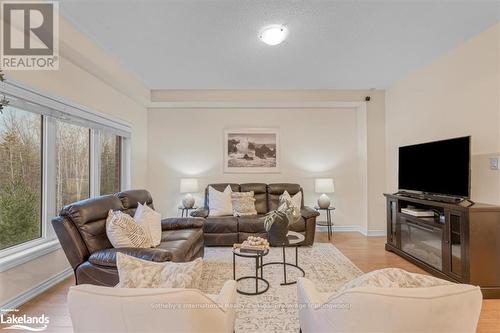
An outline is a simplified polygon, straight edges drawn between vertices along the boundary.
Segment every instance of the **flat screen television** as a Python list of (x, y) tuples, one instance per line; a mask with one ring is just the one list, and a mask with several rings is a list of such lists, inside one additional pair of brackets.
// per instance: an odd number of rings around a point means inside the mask
[(444, 195), (458, 197), (469, 198), (470, 194), (470, 136), (413, 145), (405, 146), (399, 148), (399, 161), (398, 178), (400, 191), (413, 191), (431, 194)]

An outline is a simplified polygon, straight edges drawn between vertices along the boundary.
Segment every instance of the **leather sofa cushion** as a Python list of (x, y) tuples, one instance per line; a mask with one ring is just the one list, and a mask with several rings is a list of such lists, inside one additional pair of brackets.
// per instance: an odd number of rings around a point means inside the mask
[(66, 218), (59, 216), (52, 218), (52, 225), (57, 235), (59, 240), (68, 260), (73, 268), (74, 270), (81, 264), (89, 258), (89, 253), (87, 247), (85, 243), (81, 237), (80, 233), (74, 223)]
[(151, 194), (147, 190), (140, 189), (136, 190), (130, 190), (117, 193), (116, 195), (122, 203), (124, 212), (134, 217), (134, 215), (139, 203), (143, 204), (146, 203), (150, 208), (154, 209), (153, 200)]
[(238, 233), (207, 233), (205, 234), (204, 235), (204, 242), (205, 246), (231, 246), (234, 244), (239, 242), (238, 237)]
[(81, 226), (98, 220), (102, 220), (107, 218), (109, 210), (123, 210), (123, 206), (120, 200), (115, 195), (107, 195), (96, 198), (91, 198), (67, 205), (63, 207), (60, 213), (60, 216), (66, 217), (78, 226)]
[(76, 281), (77, 284), (91, 284), (112, 287), (116, 286), (119, 281), (118, 272), (116, 267), (95, 265), (89, 262), (90, 261), (86, 261), (78, 266), (75, 271)]
[(60, 212), (60, 216), (72, 221), (77, 228), (87, 248), (90, 253), (103, 249), (110, 248), (112, 246), (106, 234), (106, 220), (109, 210), (122, 210), (123, 206), (120, 200), (115, 195), (107, 195), (96, 198), (92, 198), (84, 200), (65, 206)]
[(267, 185), (262, 183), (248, 183), (240, 185), (240, 192), (248, 192), (253, 191), (255, 200), (255, 207), (258, 214), (264, 214), (268, 212), (267, 201)]
[[(167, 250), (172, 255), (171, 260), (175, 262), (183, 262), (192, 260), (203, 248), (203, 237), (204, 237), (202, 229), (192, 229), (192, 233), (188, 239), (174, 239), (170, 240), (162, 241), (158, 247), (158, 248)], [(187, 234), (183, 234), (179, 237), (187, 236)], [(176, 238), (173, 235), (172, 238)]]
[(265, 233), (266, 231), (264, 225), (264, 219), (263, 215), (257, 215), (253, 216), (249, 216), (239, 217), (238, 220), (238, 224), (239, 222), (238, 228), (239, 232), (254, 233)]
[[(285, 190), (292, 196), (293, 196), (299, 192), (302, 192), (302, 189), (299, 184), (283, 183), (277, 183), (273, 184), (269, 184), (267, 187), (268, 197), (267, 196), (268, 202), (268, 207), (269, 211), (276, 210), (279, 205), (279, 197), (283, 194)], [(303, 206), (303, 193), (302, 196), (302, 201), (301, 206)]]
[(95, 252), (95, 251), (112, 247), (112, 245), (107, 236), (106, 231), (106, 219), (103, 219), (92, 222), (90, 222), (82, 226), (78, 227), (80, 234), (86, 245), (89, 253)]
[(149, 249), (141, 248), (110, 248), (97, 251), (91, 254), (88, 260), (92, 264), (100, 266), (112, 267), (116, 267), (116, 253), (118, 252), (126, 254), (141, 259), (150, 261), (161, 262), (167, 261), (171, 260), (171, 256), (170, 252), (160, 248), (147, 248)]
[(203, 226), (203, 231), (207, 233), (234, 233), (238, 232), (238, 225), (237, 218), (232, 216), (225, 216), (221, 217), (207, 217)]
[(176, 240), (187, 240), (194, 237), (198, 237), (197, 235), (201, 229), (185, 229), (183, 230), (171, 230), (163, 231), (162, 234), (161, 238), (161, 242), (164, 242)]
[(161, 220), (162, 231), (163, 230), (181, 230), (189, 228), (200, 228), (202, 227), (204, 223), (204, 219), (202, 218), (198, 218), (194, 217), (190, 218), (181, 218), (175, 217), (177, 218), (166, 218)]

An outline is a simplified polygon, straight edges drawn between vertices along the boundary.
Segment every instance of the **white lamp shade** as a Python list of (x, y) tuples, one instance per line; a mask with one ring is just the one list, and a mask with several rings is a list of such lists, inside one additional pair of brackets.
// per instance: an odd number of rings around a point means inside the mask
[(324, 194), (325, 193), (333, 193), (334, 191), (334, 184), (333, 179), (329, 178), (321, 178), (319, 179), (315, 179), (315, 192), (318, 193)]
[(180, 193), (197, 193), (198, 191), (198, 180), (196, 179), (191, 178), (187, 179), (181, 179), (180, 182)]

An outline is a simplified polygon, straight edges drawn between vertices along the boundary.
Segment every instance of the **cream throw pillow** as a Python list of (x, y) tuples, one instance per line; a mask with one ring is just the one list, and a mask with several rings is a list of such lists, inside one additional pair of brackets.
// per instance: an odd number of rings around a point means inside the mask
[(287, 216), (289, 220), (289, 224), (295, 223), (299, 221), (301, 217), (302, 194), (303, 193), (299, 192), (292, 197), (290, 195), (286, 190), (279, 198), (279, 206), (277, 211), (286, 212), (288, 207), (292, 207), (294, 209), (290, 215), (288, 212)]
[(235, 216), (241, 216), (258, 215), (255, 207), (255, 203), (254, 192), (250, 191), (251, 192), (233, 192), (231, 198), (232, 198), (233, 214)]
[(218, 191), (209, 185), (208, 191), (209, 197), (209, 216), (224, 216), (233, 215), (233, 208), (231, 198), (232, 191), (230, 186), (228, 185), (223, 192)]
[(429, 287), (453, 284), (452, 282), (426, 275), (408, 272), (402, 269), (396, 268), (387, 268), (374, 271), (364, 274), (359, 277), (352, 280), (341, 287), (337, 292), (342, 292), (352, 288), (366, 287), (389, 288), (416, 288)]
[(142, 226), (151, 242), (152, 246), (156, 246), (160, 245), (162, 232), (161, 223), (161, 214), (157, 212), (145, 204), (143, 205), (139, 203), (134, 215), (134, 219), (138, 224)]
[(293, 197), (285, 190), (283, 194), (280, 197), (280, 202), (282, 199), (286, 199), (290, 200), (294, 207), (300, 211), (302, 207), (302, 192), (300, 192), (300, 191), (293, 196)]
[(115, 211), (109, 210), (106, 222), (106, 234), (114, 248), (130, 247), (143, 248), (148, 248), (152, 245), (150, 240), (142, 226), (136, 223), (134, 219), (129, 215), (120, 211)]
[(117, 252), (117, 266), (119, 277), (119, 283), (115, 287), (128, 288), (198, 288), (201, 280), (203, 262), (200, 257), (195, 260), (190, 262), (178, 263), (169, 261), (159, 263), (140, 259)]

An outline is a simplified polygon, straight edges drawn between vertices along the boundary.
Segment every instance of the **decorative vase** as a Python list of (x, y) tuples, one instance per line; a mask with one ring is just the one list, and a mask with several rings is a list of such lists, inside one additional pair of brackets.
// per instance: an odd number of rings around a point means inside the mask
[(286, 214), (281, 212), (277, 212), (274, 216), (274, 221), (271, 226), (268, 232), (268, 240), (271, 246), (281, 246), (287, 243), (287, 235), (289, 227), (288, 225), (289, 223)]
[(330, 198), (325, 194), (323, 194), (319, 197), (318, 202), (318, 206), (323, 209), (329, 208), (331, 203)]
[(187, 194), (186, 194), (182, 200), (182, 205), (183, 203), (184, 208), (189, 209), (193, 208), (195, 203), (195, 200), (193, 196), (189, 193)]

